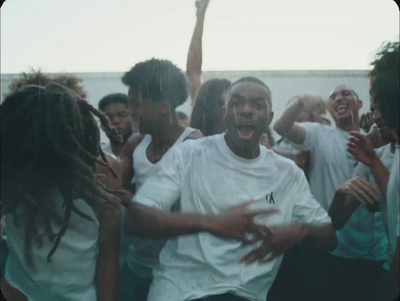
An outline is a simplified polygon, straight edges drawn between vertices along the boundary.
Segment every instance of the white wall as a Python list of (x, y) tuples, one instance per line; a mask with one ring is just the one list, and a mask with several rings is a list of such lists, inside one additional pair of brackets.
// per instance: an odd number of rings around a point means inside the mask
[[(326, 98), (333, 87), (339, 84), (346, 84), (353, 88), (364, 102), (361, 112), (366, 112), (369, 108), (369, 92), (367, 74), (368, 70), (312, 70), (310, 71), (209, 71), (203, 73), (203, 82), (212, 78), (226, 78), (233, 81), (245, 76), (253, 76), (258, 78), (265, 82), (270, 88), (272, 92), (273, 111), (275, 112), (275, 119), (282, 113), (288, 100), (293, 96), (307, 91), (319, 94)], [(127, 93), (127, 87), (121, 83), (121, 78), (124, 73), (76, 73), (75, 75), (79, 77), (83, 80), (83, 84), (88, 94), (88, 101), (96, 107), (99, 100), (105, 95), (118, 92)], [(18, 78), (18, 75), (12, 74), (1, 74), (1, 95), (3, 96), (8, 90), (8, 86), (14, 78)], [(191, 109), (189, 99), (185, 104), (178, 109), (189, 114)], [(106, 138), (102, 134), (102, 140), (106, 142)]]

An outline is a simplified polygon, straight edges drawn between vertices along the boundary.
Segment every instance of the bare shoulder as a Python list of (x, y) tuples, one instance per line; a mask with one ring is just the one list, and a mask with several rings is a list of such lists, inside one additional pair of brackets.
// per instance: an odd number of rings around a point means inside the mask
[(145, 135), (137, 133), (133, 135), (125, 142), (124, 146), (121, 151), (121, 157), (127, 156), (131, 156), (136, 147), (138, 146), (145, 136)]

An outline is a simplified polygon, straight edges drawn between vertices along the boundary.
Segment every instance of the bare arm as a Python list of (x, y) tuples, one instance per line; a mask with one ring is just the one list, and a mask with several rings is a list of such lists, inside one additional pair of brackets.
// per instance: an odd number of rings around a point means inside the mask
[(196, 2), (196, 15), (197, 19), (188, 52), (187, 61), (186, 74), (188, 79), (188, 83), (190, 95), (192, 100), (192, 105), (194, 105), (195, 98), (197, 93), (201, 85), (202, 61), (202, 40), (204, 24), (205, 14), (209, 1), (210, 0), (201, 0)]
[(357, 132), (350, 132), (350, 136), (348, 146), (348, 151), (356, 157), (360, 161), (369, 167), (372, 174), (379, 188), (385, 196), (389, 179), (389, 173), (377, 155), (371, 143), (361, 134)]
[(380, 195), (378, 188), (370, 183), (366, 180), (360, 177), (358, 177), (348, 181), (341, 186), (336, 192), (333, 200), (329, 209), (329, 215), (331, 216), (333, 227), (337, 230), (341, 229), (347, 222), (351, 216), (358, 207), (360, 203), (368, 206), (372, 206), (379, 201)]
[(331, 250), (335, 248), (337, 244), (337, 240), (335, 232), (331, 224), (312, 225), (306, 224), (293, 224), (289, 225), (284, 225), (271, 228), (273, 235), (265, 239), (260, 247), (250, 252), (241, 259), (241, 262), (249, 264), (257, 261), (261, 263), (271, 260), (282, 254), (294, 246), (295, 244), (304, 239), (308, 241), (317, 249), (321, 249)]
[(121, 207), (119, 202), (113, 201), (106, 201), (103, 209), (100, 215), (99, 251), (97, 275), (97, 289), (98, 301), (116, 301), (118, 296), (119, 256), (120, 229), (121, 217)]
[(309, 94), (305, 94), (301, 96), (295, 96), (291, 101), (291, 105), (288, 106), (279, 119), (275, 122), (274, 126), (274, 130), (282, 136), (286, 137), (289, 140), (297, 144), (303, 144), (305, 139), (305, 130), (302, 124), (297, 122), (296, 121), (300, 112), (305, 111), (315, 114), (314, 112), (317, 111), (321, 113), (325, 112), (325, 106), (323, 101), (321, 97)]
[(143, 139), (144, 135), (137, 134), (132, 138), (127, 141), (121, 151), (119, 164), (120, 166), (120, 171), (122, 187), (128, 190), (130, 189), (130, 184), (134, 176), (133, 163), (133, 153), (135, 149)]
[(215, 215), (190, 214), (174, 212), (165, 212), (135, 203), (130, 206), (125, 223), (124, 227), (126, 235), (134, 235), (153, 238), (168, 238), (188, 234), (203, 232), (209, 232), (222, 238), (235, 238), (247, 243), (252, 242), (252, 240), (248, 238), (246, 234), (251, 233), (257, 238), (263, 235), (268, 235), (269, 230), (264, 224), (256, 224), (253, 219), (256, 215), (273, 213), (278, 211), (276, 209), (262, 210), (251, 212), (246, 212), (245, 208), (249, 205), (249, 201), (223, 214)]

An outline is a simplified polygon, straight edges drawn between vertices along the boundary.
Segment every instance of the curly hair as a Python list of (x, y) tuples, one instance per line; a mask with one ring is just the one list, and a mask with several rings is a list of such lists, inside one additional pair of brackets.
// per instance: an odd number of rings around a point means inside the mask
[(188, 91), (185, 76), (182, 71), (169, 60), (163, 60), (152, 58), (152, 59), (142, 62), (136, 64), (130, 71), (126, 72), (122, 78), (122, 82), (129, 87), (138, 91), (142, 97), (147, 98), (154, 102), (158, 102), (164, 100), (169, 100), (174, 108), (182, 104), (188, 98)]
[(194, 128), (198, 129), (202, 132), (204, 136), (207, 136), (219, 133), (219, 129), (217, 129), (215, 124), (216, 120), (215, 112), (218, 111), (221, 100), (221, 95), (225, 90), (226, 92), (231, 84), (230, 80), (224, 79), (212, 79), (205, 82), (200, 88), (197, 94), (194, 107), (191, 116), (191, 121), (190, 126)]
[[(107, 164), (98, 159), (99, 155), (105, 160), (100, 147), (100, 135), (94, 116), (98, 116), (104, 128), (111, 135), (116, 135), (115, 129), (110, 128), (107, 118), (85, 101), (58, 84), (54, 83), (43, 87), (29, 85), (7, 96), (1, 106), (1, 123), (2, 155), (1, 159), (2, 189), (1, 194), (2, 214), (13, 214), (14, 222), (18, 224), (16, 210), (22, 206), (26, 223), (25, 232), (24, 255), (28, 265), (33, 266), (32, 256), (30, 250), (34, 241), (39, 247), (42, 242), (42, 237), (47, 236), (54, 244), (48, 255), (48, 262), (56, 250), (61, 238), (67, 229), (70, 216), (74, 213), (86, 219), (92, 219), (76, 208), (74, 200), (81, 198), (96, 211), (100, 209), (104, 200), (110, 196), (105, 188), (98, 184), (93, 175), (96, 163)], [(52, 198), (52, 193), (57, 188), (64, 200), (64, 216), (58, 216), (55, 212), (55, 202)], [(62, 227), (55, 234), (52, 229), (52, 221)], [(45, 233), (38, 233), (40, 227), (44, 229)]]
[(31, 70), (31, 73), (21, 73), (18, 78), (13, 80), (9, 86), (9, 92), (6, 96), (20, 90), (29, 85), (45, 86), (53, 82), (57, 83), (69, 89), (75, 93), (81, 98), (86, 99), (88, 95), (82, 85), (82, 80), (74, 75), (70, 74), (61, 74), (55, 75), (57, 76), (42, 73), (40, 70)]
[(399, 62), (399, 42), (386, 42), (377, 53), (375, 59), (371, 64), (373, 68), (369, 75), (371, 82), (370, 92), (371, 100), (380, 103), (380, 109), (388, 126), (396, 130), (399, 136), (399, 76), (400, 69)]

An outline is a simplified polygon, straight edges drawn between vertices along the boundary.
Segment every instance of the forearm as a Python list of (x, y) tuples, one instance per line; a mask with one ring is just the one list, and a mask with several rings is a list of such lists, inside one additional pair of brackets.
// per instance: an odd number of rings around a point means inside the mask
[(187, 234), (195, 233), (209, 230), (208, 228), (210, 217), (211, 216), (195, 214), (186, 214), (169, 212), (165, 212), (138, 204), (132, 203), (128, 210), (128, 214), (125, 221), (124, 230), (127, 235), (132, 235), (153, 238), (167, 238)]
[(345, 194), (338, 190), (335, 194), (334, 200), (333, 200), (329, 209), (329, 214), (332, 220), (332, 224), (335, 230), (341, 229), (347, 222), (351, 216), (358, 207), (360, 203), (356, 199), (350, 195)]
[(294, 128), (297, 124), (297, 126), (299, 125), (295, 122), (299, 114), (302, 109), (303, 105), (299, 97), (296, 96), (297, 100), (292, 103), (283, 113), (279, 119), (275, 122), (274, 126), (274, 130), (279, 134), (298, 144), (302, 144), (304, 141), (304, 137), (303, 137), (297, 133), (299, 129)]
[(97, 275), (97, 291), (98, 301), (112, 301), (117, 300), (118, 293), (119, 271), (119, 250), (120, 232), (120, 228), (116, 228), (112, 235), (105, 239), (101, 235), (99, 241), (100, 242)]
[(389, 173), (385, 167), (380, 159), (376, 156), (375, 157), (371, 162), (369, 166), (369, 167), (374, 178), (379, 188), (383, 195), (386, 195), (387, 187), (389, 179)]
[(320, 250), (332, 250), (336, 248), (337, 242), (335, 231), (331, 224), (322, 224), (320, 225), (305, 225), (305, 232), (304, 239), (308, 241), (313, 245), (315, 249)]
[(204, 23), (204, 15), (197, 18), (195, 27), (189, 48), (188, 52), (187, 61), (186, 72), (188, 80), (188, 85), (191, 98), (193, 103), (197, 92), (201, 84), (200, 80), (202, 71), (202, 39)]

